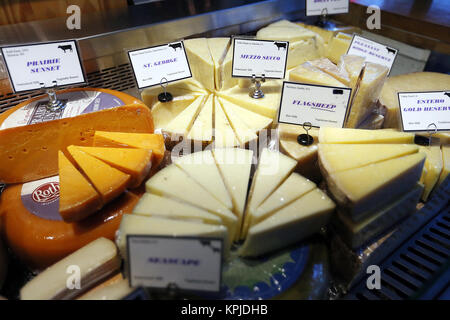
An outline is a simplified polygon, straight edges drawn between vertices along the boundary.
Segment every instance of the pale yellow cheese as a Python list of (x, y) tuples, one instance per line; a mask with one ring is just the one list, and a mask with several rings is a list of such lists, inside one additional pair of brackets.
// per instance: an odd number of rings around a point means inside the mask
[(414, 143), (414, 134), (403, 132), (399, 132), (383, 130), (367, 130), (361, 129), (339, 128), (324, 127), (319, 130), (319, 143), (344, 144), (382, 144), (399, 143), (410, 144)]
[(327, 50), (326, 57), (334, 63), (337, 64), (339, 61), (342, 55), (346, 54), (350, 46), (351, 42), (351, 40), (335, 36), (328, 45)]
[(311, 38), (295, 42), (289, 43), (288, 57), (287, 62), (287, 69), (290, 69), (299, 65), (307, 61), (317, 59), (323, 56), (325, 49), (324, 44), (322, 38), (316, 36)]
[(426, 174), (423, 181), (425, 187), (424, 191), (422, 195), (422, 200), (426, 201), (434, 188), (438, 181), (443, 168), (443, 160), (441, 151), (440, 146), (420, 146), (420, 152), (426, 154), (426, 160), (424, 166), (426, 169)]
[(231, 42), (231, 45), (226, 55), (224, 60), (219, 69), (220, 73), (219, 82), (219, 90), (226, 90), (235, 86), (238, 82), (238, 78), (232, 77), (232, 72), (233, 50), (233, 42)]
[(331, 30), (324, 29), (313, 25), (303, 24), (305, 23), (298, 22), (297, 24), (314, 32), (320, 35), (323, 39), (325, 43), (326, 44), (327, 44), (331, 41), (335, 34), (335, 31)]
[(214, 98), (214, 107), (215, 129), (215, 139), (214, 143), (215, 147), (232, 147), (240, 145), (240, 143), (235, 134), (219, 102), (215, 96)]
[(275, 25), (271, 25), (273, 26), (268, 26), (263, 28), (258, 31), (256, 35), (257, 39), (276, 40), (294, 42), (311, 39), (311, 38), (318, 37), (318, 35), (311, 31), (301, 27), (297, 25), (295, 27), (287, 26)]
[(310, 64), (311, 63), (307, 62), (290, 71), (289, 80), (291, 81), (308, 84), (326, 85), (331, 86), (341, 87), (345, 87), (346, 85), (342, 83), (333, 77)]
[(229, 44), (230, 42), (230, 38), (208, 38), (207, 40), (209, 49), (214, 63), (214, 69), (215, 89), (220, 91), (221, 76), (221, 72), (220, 68), (223, 62), (228, 51)]
[(168, 102), (157, 102), (151, 110), (152, 115), (155, 129), (165, 128), (169, 122), (190, 105), (194, 102), (194, 100), (199, 97), (191, 94), (190, 95), (180, 96), (174, 97), (172, 101)]
[(212, 59), (207, 40), (206, 38), (197, 38), (193, 39), (184, 40), (184, 44), (192, 73), (194, 78), (201, 82), (206, 89), (212, 92), (215, 88), (214, 81), (214, 72), (215, 68), (213, 59)]
[(239, 117), (242, 122), (250, 129), (255, 133), (257, 133), (262, 130), (269, 128), (273, 121), (271, 118), (266, 117), (254, 112), (250, 111), (222, 98), (218, 99), (222, 106), (226, 114), (231, 113)]
[(214, 95), (212, 94), (208, 96), (208, 97), (202, 109), (199, 114), (195, 120), (193, 125), (187, 136), (187, 138), (191, 140), (205, 142), (207, 143), (212, 141), (213, 137), (213, 125), (212, 121), (213, 117), (213, 103)]
[(364, 67), (365, 59), (364, 57), (353, 55), (348, 55), (346, 54), (341, 56), (339, 61), (338, 68), (342, 73), (347, 73), (350, 80), (349, 85), (352, 89), (355, 89), (357, 83), (363, 67)]
[(443, 159), (443, 168), (439, 178), (438, 185), (438, 187), (443, 183), (448, 176), (450, 172), (450, 146), (446, 145), (447, 146), (442, 146), (441, 151)]
[(343, 68), (339, 68), (327, 58), (322, 58), (320, 59), (313, 60), (308, 62), (315, 67), (333, 77), (337, 80), (342, 83), (346, 86), (350, 86), (350, 79), (347, 70)]
[(166, 125), (162, 130), (174, 137), (181, 136), (185, 137), (188, 133), (192, 126), (203, 105), (206, 96), (198, 96), (194, 102), (187, 107)]

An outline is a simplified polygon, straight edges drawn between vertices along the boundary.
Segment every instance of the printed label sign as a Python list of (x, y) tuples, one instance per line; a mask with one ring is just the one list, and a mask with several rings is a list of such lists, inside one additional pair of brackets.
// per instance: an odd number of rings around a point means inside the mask
[(445, 131), (450, 130), (450, 92), (438, 91), (432, 92), (420, 92), (398, 93), (400, 112), (403, 129), (405, 131)]
[(325, 14), (331, 15), (332, 14), (337, 14), (348, 13), (349, 9), (349, 0), (306, 0), (306, 16), (315, 16)]
[(351, 95), (351, 89), (347, 88), (313, 85), (289, 82), (284, 82), (283, 87), (278, 119), (278, 123), (284, 123), (302, 125), (307, 121), (314, 127), (343, 127), (345, 120)]
[(60, 86), (86, 83), (77, 45), (75, 39), (62, 42), (53, 42), (15, 46), (2, 47), (1, 49), (14, 92), (19, 92), (39, 89), (43, 87), (48, 88), (55, 85)]
[(257, 78), (263, 76), (267, 79), (282, 79), (285, 77), (285, 73), (287, 61), (287, 57), (289, 46), (289, 42), (285, 41), (258, 40), (250, 39), (242, 39), (234, 38), (234, 43), (232, 77), (252, 77), (254, 74)]
[(353, 55), (363, 56), (366, 60), (366, 61), (375, 63), (386, 66), (390, 70), (394, 62), (398, 52), (398, 50), (384, 45), (368, 39), (362, 37), (358, 35), (354, 35), (350, 46), (346, 54)]
[(174, 286), (179, 290), (192, 291), (219, 292), (221, 285), (222, 263), (222, 250), (223, 246), (222, 239), (208, 238), (176, 237), (177, 238), (170, 237), (143, 235), (128, 235), (127, 238), (128, 265), (130, 278), (130, 286), (134, 287), (139, 286), (151, 288), (165, 289)]
[(128, 54), (136, 81), (139, 89), (159, 85), (167, 81), (167, 83), (192, 77), (191, 71), (185, 50), (183, 41), (172, 43), (127, 52)]

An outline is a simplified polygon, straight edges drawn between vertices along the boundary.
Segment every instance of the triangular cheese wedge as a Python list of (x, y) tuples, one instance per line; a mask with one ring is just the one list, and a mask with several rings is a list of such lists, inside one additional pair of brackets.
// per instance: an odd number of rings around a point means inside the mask
[(103, 203), (107, 203), (122, 193), (128, 186), (130, 179), (130, 175), (124, 173), (114, 168), (102, 161), (84, 152), (77, 146), (69, 146), (67, 149), (75, 161), (102, 197)]
[(336, 35), (330, 42), (327, 47), (327, 53), (326, 57), (334, 63), (337, 64), (339, 61), (342, 55), (346, 54), (349, 48), (351, 43), (351, 39), (346, 39), (342, 37), (337, 37)]
[(311, 84), (324, 85), (339, 87), (345, 87), (346, 85), (337, 80), (333, 77), (317, 68), (308, 62), (307, 62), (290, 71), (289, 80), (301, 83)]
[(199, 141), (208, 143), (212, 141), (213, 131), (213, 125), (212, 121), (213, 117), (213, 102), (214, 96), (212, 93), (208, 98), (188, 134), (187, 138), (194, 141)]
[(348, 73), (344, 68), (340, 69), (333, 63), (330, 60), (326, 58), (320, 58), (322, 59), (317, 59), (309, 62), (311, 65), (326, 73), (334, 78), (348, 87), (350, 84), (350, 79)]
[(199, 97), (195, 95), (187, 95), (185, 96), (178, 96), (174, 97), (172, 101), (168, 102), (158, 102), (153, 106), (151, 110), (153, 118), (154, 124), (155, 129), (160, 129), (164, 128), (179, 114), (195, 101)]
[(259, 256), (269, 253), (300, 241), (317, 232), (328, 223), (330, 215), (335, 208), (335, 204), (320, 189), (315, 189), (308, 193), (281, 209), (265, 220), (253, 226), (249, 229), (247, 238), (239, 252), (240, 256)]
[(174, 161), (174, 163), (212, 195), (217, 200), (230, 210), (233, 208), (232, 200), (226, 188), (212, 154), (210, 150), (192, 153), (181, 157)]
[(218, 90), (220, 89), (220, 68), (224, 60), (227, 53), (230, 41), (230, 38), (208, 38), (207, 40), (209, 49), (214, 63), (215, 89)]
[(129, 188), (137, 188), (148, 175), (152, 166), (152, 151), (147, 149), (118, 148), (98, 147), (78, 147), (78, 149), (87, 153), (105, 162), (115, 168), (131, 176)]
[(236, 116), (240, 118), (243, 123), (256, 134), (261, 130), (268, 128), (272, 124), (273, 120), (270, 118), (266, 117), (254, 112), (250, 111), (222, 98), (218, 99), (222, 106), (226, 114), (232, 113)]
[(328, 173), (342, 171), (356, 168), (383, 161), (400, 157), (418, 152), (419, 148), (418, 146), (411, 144), (347, 144), (343, 145), (337, 144), (319, 144), (319, 157), (322, 168)]
[(245, 238), (252, 218), (252, 214), (256, 211), (257, 207), (289, 176), (294, 169), (297, 163), (296, 161), (276, 151), (271, 151), (264, 147), (260, 156), (257, 169), (253, 177), (252, 183), (247, 201), (243, 227), (241, 233), (241, 239)]
[(167, 218), (183, 220), (197, 221), (205, 223), (219, 225), (223, 223), (221, 218), (200, 208), (189, 205), (189, 204), (153, 194), (145, 193), (133, 209), (133, 214), (149, 216), (163, 217)]
[(414, 143), (414, 134), (403, 132), (398, 132), (386, 130), (367, 130), (361, 129), (339, 128), (324, 127), (319, 130), (319, 143), (344, 144), (380, 144), (401, 143), (405, 144)]
[(342, 72), (346, 72), (348, 75), (350, 80), (349, 85), (354, 90), (357, 83), (363, 67), (365, 62), (365, 58), (361, 56), (349, 55), (346, 54), (341, 56), (339, 61), (338, 68)]
[(426, 169), (426, 174), (423, 181), (425, 187), (422, 196), (422, 200), (426, 201), (437, 183), (440, 175), (443, 168), (443, 160), (440, 148), (440, 146), (420, 146), (420, 152), (426, 154), (426, 160), (424, 166)]
[(60, 150), (58, 153), (59, 179), (60, 190), (59, 203), (59, 212), (64, 221), (69, 222), (79, 221), (100, 209), (103, 205), (100, 195), (76, 168), (72, 164), (64, 155)]
[(232, 72), (233, 50), (233, 41), (231, 41), (231, 44), (226, 55), (224, 60), (219, 69), (219, 90), (226, 90), (238, 84), (238, 78), (232, 77)]
[(207, 38), (196, 38), (194, 39), (189, 39), (184, 41), (184, 44), (191, 69), (194, 78), (201, 82), (205, 88), (212, 92), (215, 90), (214, 79), (214, 72), (215, 68), (214, 64), (208, 45)]
[(180, 113), (163, 128), (165, 132), (174, 136), (186, 136), (200, 111), (206, 96), (199, 96), (195, 101)]
[(146, 191), (152, 193), (181, 200), (195, 206), (199, 207), (219, 216), (227, 227), (229, 231), (231, 239), (234, 239), (234, 236), (237, 230), (237, 219), (231, 211), (225, 207), (222, 203), (217, 200), (205, 189), (175, 164), (172, 164), (159, 171), (151, 178), (146, 183)]
[(217, 97), (214, 97), (214, 107), (215, 129), (214, 131), (215, 135), (215, 139), (214, 143), (215, 147), (232, 147), (237, 146), (240, 144), (221, 106), (219, 100), (218, 102)]

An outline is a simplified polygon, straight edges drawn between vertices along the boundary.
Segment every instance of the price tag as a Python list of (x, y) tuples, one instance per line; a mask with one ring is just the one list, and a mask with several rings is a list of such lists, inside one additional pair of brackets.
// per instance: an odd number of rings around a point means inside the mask
[(54, 80), (58, 86), (81, 84), (86, 82), (76, 40), (68, 40), (60, 42), (51, 42), (13, 46), (2, 47), (1, 50), (14, 92), (21, 92), (45, 88), (55, 87)]
[(363, 56), (366, 60), (366, 61), (375, 63), (386, 66), (390, 71), (393, 64), (397, 56), (398, 50), (384, 45), (368, 39), (362, 37), (358, 35), (354, 35), (350, 46), (346, 54), (353, 55)]
[(349, 0), (306, 0), (306, 16), (315, 16), (325, 14), (329, 15), (334, 14), (340, 14), (349, 12)]
[(289, 42), (285, 41), (258, 40), (252, 39), (244, 39), (234, 38), (234, 46), (232, 68), (232, 77), (246, 77), (251, 78), (254, 74), (257, 78), (263, 76), (267, 79), (283, 79), (285, 76), (287, 61), (287, 57), (289, 46)]
[(304, 84), (284, 81), (283, 86), (278, 118), (278, 122), (291, 124), (302, 125), (308, 121), (314, 127), (343, 127), (346, 117), (352, 90), (348, 88)]
[(128, 51), (128, 54), (136, 81), (139, 90), (150, 86), (160, 85), (162, 79), (165, 78), (164, 82), (171, 82), (192, 77), (192, 76), (183, 41), (172, 43), (132, 51)]
[(222, 256), (223, 244), (222, 239), (210, 238), (172, 237), (141, 235), (128, 235), (127, 240), (130, 286), (134, 287), (139, 286), (158, 289), (166, 289), (170, 287), (175, 287), (180, 290), (187, 291), (219, 292), (221, 287), (222, 263)]
[(446, 131), (450, 130), (450, 92), (438, 91), (434, 91), (432, 92), (418, 92), (398, 93), (400, 112), (403, 129), (403, 131), (434, 131), (435, 129), (438, 131)]

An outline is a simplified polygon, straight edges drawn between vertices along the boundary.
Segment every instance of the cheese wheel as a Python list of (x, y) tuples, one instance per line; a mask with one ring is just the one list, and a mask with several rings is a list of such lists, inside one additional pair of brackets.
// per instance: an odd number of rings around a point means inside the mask
[(131, 192), (126, 192), (114, 201), (107, 205), (97, 213), (79, 222), (73, 223), (65, 223), (59, 214), (59, 180), (57, 176), (22, 184), (18, 184), (7, 187), (2, 194), (0, 202), (0, 215), (3, 219), (4, 226), (3, 231), (6, 241), (13, 252), (31, 268), (36, 269), (42, 269), (54, 263), (99, 237), (114, 239), (115, 233), (119, 226), (123, 214), (131, 213), (139, 198)]

